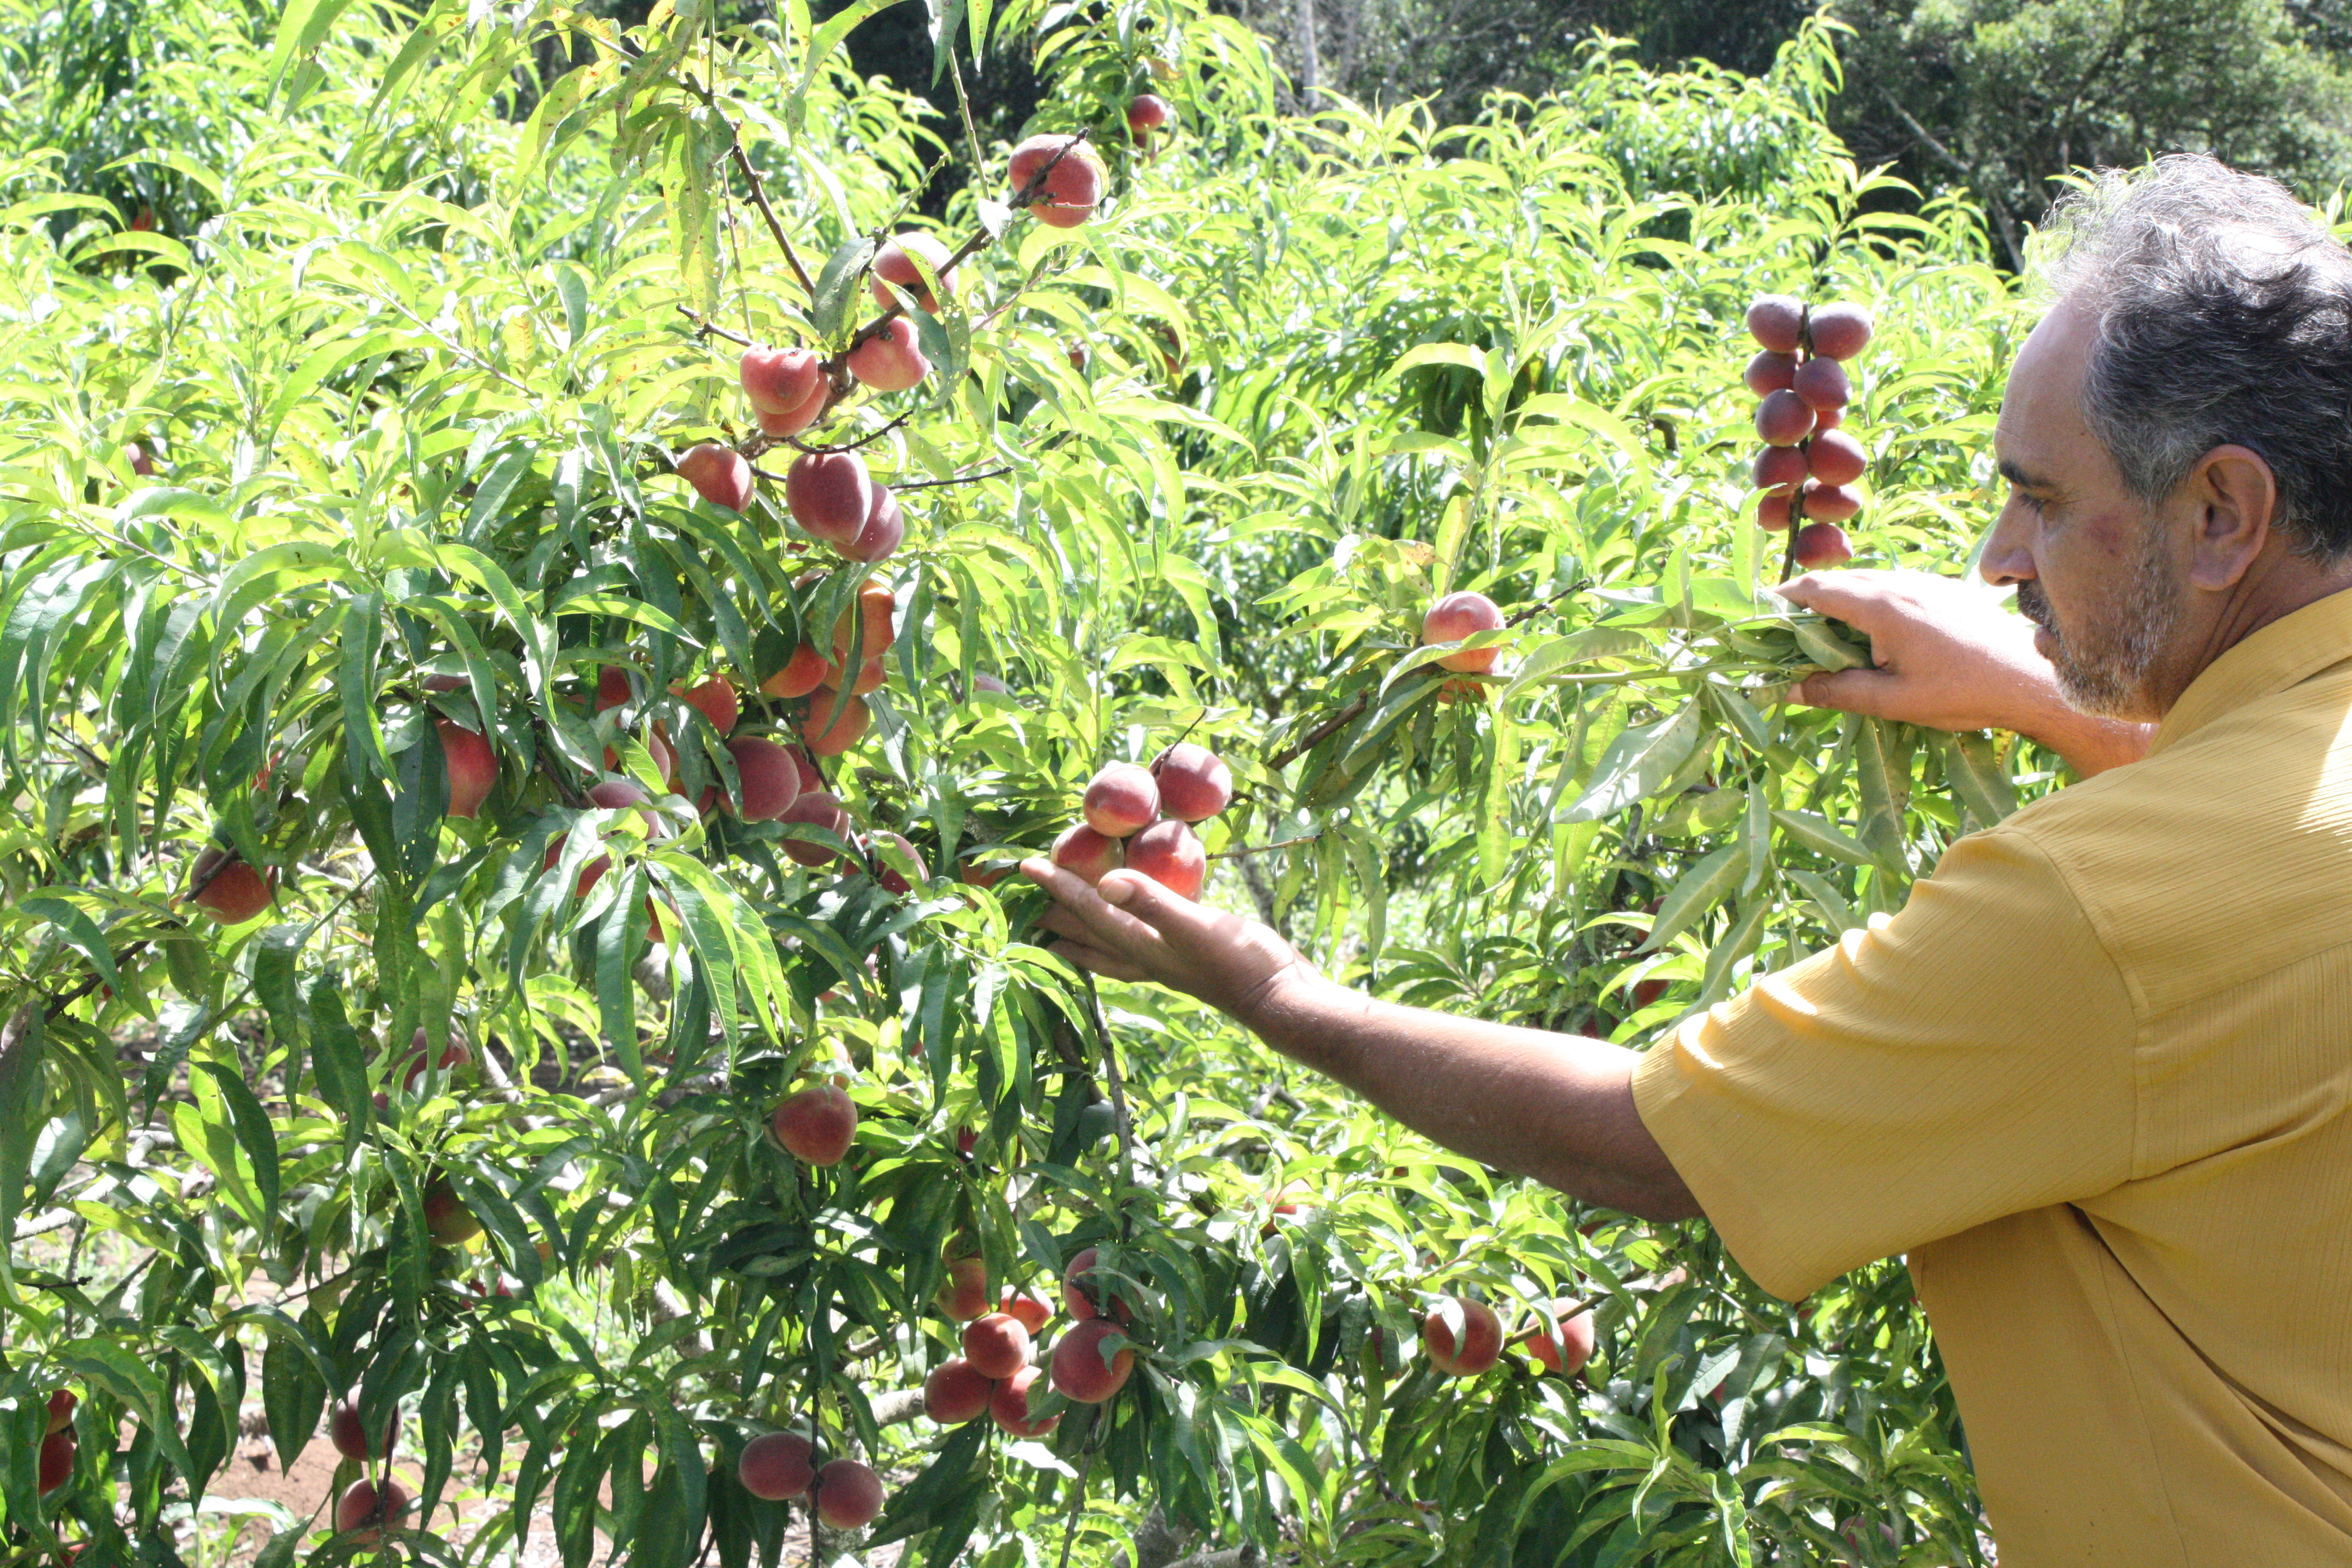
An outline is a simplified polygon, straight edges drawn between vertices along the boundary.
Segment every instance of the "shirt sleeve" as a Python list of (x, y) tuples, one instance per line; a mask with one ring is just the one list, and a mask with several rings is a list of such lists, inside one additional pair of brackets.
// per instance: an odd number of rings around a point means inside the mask
[(1793, 1300), (1852, 1268), (2012, 1214), (2099, 1194), (2130, 1176), (2137, 1121), (2135, 1011), (2126, 984), (2056, 868), (2023, 832), (1998, 828), (1957, 841), (1900, 912), (1685, 1022), (1635, 1066), (1637, 1111), (1738, 1261), (1769, 1292)]

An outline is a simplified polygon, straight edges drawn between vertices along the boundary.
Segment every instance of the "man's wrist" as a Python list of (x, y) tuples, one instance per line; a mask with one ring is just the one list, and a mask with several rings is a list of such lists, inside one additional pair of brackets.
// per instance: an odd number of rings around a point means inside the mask
[(1336, 1026), (1351, 1002), (1360, 1003), (1360, 996), (1300, 963), (1286, 968), (1268, 979), (1234, 1015), (1239, 1021), (1282, 1054), (1325, 1071), (1338, 1042)]
[(2145, 753), (2155, 727), (2084, 713), (2059, 701), (2044, 710), (2031, 724), (2017, 726), (2018, 733), (2061, 756), (2079, 777), (2087, 777), (2139, 759)]

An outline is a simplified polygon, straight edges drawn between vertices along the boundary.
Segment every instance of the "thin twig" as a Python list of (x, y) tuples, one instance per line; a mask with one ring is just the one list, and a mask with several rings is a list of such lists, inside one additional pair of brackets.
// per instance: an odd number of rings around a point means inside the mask
[(1276, 851), (1299, 845), (1316, 841), (1323, 836), (1321, 829), (1311, 833), (1269, 844), (1218, 852), (1209, 856), (1210, 859), (1241, 858)]
[(1360, 715), (1369, 703), (1366, 697), (1359, 696), (1344, 706), (1304, 738), (1270, 759), (1266, 764), (1270, 771), (1277, 771), (1312, 750), (1330, 735)]
[(1006, 475), (1013, 471), (1013, 466), (924, 481), (893, 481), (889, 488), (895, 492), (934, 488), (940, 488), (977, 482)]
[(1115, 1111), (1115, 1126), (1119, 1139), (1122, 1172), (1121, 1240), (1131, 1238), (1132, 1217), (1124, 1200), (1124, 1190), (1134, 1187), (1134, 1151), (1132, 1125), (1122, 1079), (1094, 973), (1087, 972), (1086, 978), (1091, 1014), (1104, 1063), (1106, 1078)]

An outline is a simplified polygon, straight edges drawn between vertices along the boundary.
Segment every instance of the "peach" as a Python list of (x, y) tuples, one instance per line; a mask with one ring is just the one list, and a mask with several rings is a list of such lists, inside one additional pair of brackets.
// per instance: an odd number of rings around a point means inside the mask
[(876, 563), (893, 555), (904, 542), (905, 525), (904, 514), (895, 496), (887, 487), (877, 483), (874, 487), (874, 500), (867, 519), (854, 538), (837, 548), (849, 559), (866, 563)]
[(968, 1324), (961, 1340), (965, 1358), (978, 1373), (995, 1381), (1007, 1377), (1029, 1363), (1031, 1345), (1028, 1331), (1009, 1313), (989, 1312)]
[(1813, 411), (1844, 407), (1851, 400), (1851, 384), (1843, 367), (1836, 360), (1818, 357), (1801, 364), (1792, 379), (1791, 391)]
[(924, 1415), (939, 1425), (962, 1425), (987, 1412), (994, 1389), (994, 1380), (982, 1376), (960, 1356), (944, 1362), (927, 1377), (923, 1385)]
[(478, 1236), (484, 1227), (458, 1196), (451, 1184), (445, 1177), (427, 1184), (422, 1194), (424, 1215), (428, 1235), (435, 1243), (446, 1246), (462, 1245)]
[(815, 698), (800, 731), (810, 752), (822, 757), (836, 756), (849, 750), (865, 734), (872, 717), (866, 704), (860, 698), (825, 689)]
[(1810, 470), (1808, 456), (1804, 449), (1795, 447), (1766, 447), (1755, 458), (1752, 468), (1752, 482), (1755, 488), (1770, 493), (1788, 494), (1802, 484)]
[(70, 1425), (73, 1413), (79, 1403), (78, 1396), (70, 1389), (59, 1388), (52, 1393), (47, 1403), (47, 1422), (45, 1435), (53, 1435), (64, 1430)]
[(772, 1113), (771, 1127), (778, 1142), (797, 1159), (813, 1165), (832, 1166), (845, 1157), (854, 1142), (858, 1119), (856, 1105), (845, 1090), (832, 1084), (816, 1084), (800, 1090), (784, 1100)]
[(1871, 339), (1873, 329), (1872, 318), (1863, 307), (1847, 302), (1835, 302), (1812, 310), (1807, 327), (1815, 354), (1832, 361), (1845, 361), (1859, 353)]
[(1753, 339), (1767, 351), (1791, 355), (1799, 349), (1803, 334), (1806, 310), (1801, 300), (1788, 295), (1762, 295), (1751, 302), (1746, 312), (1746, 324)]
[(1755, 427), (1760, 439), (1769, 446), (1783, 447), (1795, 445), (1811, 432), (1814, 423), (1814, 410), (1796, 390), (1783, 389), (1767, 394), (1759, 404), (1755, 417)]
[(1790, 525), (1792, 496), (1783, 493), (1763, 495), (1759, 500), (1756, 519), (1758, 526), (1768, 531), (1776, 531), (1787, 529)]
[(1011, 696), (1011, 688), (1003, 679), (989, 671), (980, 670), (974, 672), (971, 680), (972, 694), (988, 694)]
[(1148, 93), (1139, 95), (1128, 103), (1125, 117), (1129, 132), (1139, 142), (1148, 139), (1150, 132), (1171, 124), (1176, 117), (1173, 109), (1162, 98)]
[(1134, 1351), (1124, 1346), (1107, 1356), (1103, 1348), (1107, 1339), (1125, 1333), (1121, 1325), (1099, 1319), (1076, 1323), (1061, 1336), (1052, 1352), (1050, 1363), (1052, 1385), (1074, 1403), (1102, 1404), (1117, 1394), (1131, 1375)]
[(1065, 830), (1055, 841), (1049, 854), (1052, 864), (1072, 872), (1091, 886), (1097, 884), (1104, 874), (1125, 865), (1125, 850), (1121, 840), (1105, 836), (1082, 822)]
[(1596, 1345), (1595, 1324), (1589, 1310), (1560, 1322), (1559, 1339), (1541, 1328), (1525, 1337), (1520, 1343), (1547, 1372), (1573, 1377), (1591, 1359)]
[(730, 682), (723, 677), (714, 675), (693, 688), (684, 689), (675, 684), (671, 689), (688, 706), (701, 715), (721, 737), (729, 735), (740, 719), (740, 700)]
[(676, 469), (705, 501), (723, 509), (741, 512), (748, 506), (754, 490), (754, 478), (749, 462), (735, 449), (714, 443), (701, 443), (688, 449), (677, 459)]
[(1150, 770), (1130, 763), (1111, 763), (1100, 769), (1089, 783), (1082, 800), (1082, 813), (1087, 826), (1107, 837), (1123, 838), (1150, 825), (1157, 816), (1160, 805), (1159, 783)]
[(1799, 497), (1798, 507), (1808, 520), (1818, 522), (1841, 522), (1853, 516), (1861, 508), (1861, 498), (1857, 492), (1844, 487), (1829, 485), (1817, 481), (1808, 485)]
[(950, 253), (941, 242), (928, 233), (911, 231), (899, 234), (879, 247), (872, 264), (869, 288), (877, 304), (887, 308), (898, 302), (888, 285), (895, 285), (913, 298), (919, 310), (936, 313), (939, 303), (930, 288), (925, 285), (915, 262), (919, 259), (939, 281), (940, 292), (953, 300), (956, 281), (949, 268)]
[[(887, 668), (884, 659), (880, 655), (862, 661), (848, 681), (847, 689), (852, 696), (861, 697), (887, 685)], [(837, 693), (844, 686), (844, 675), (838, 665), (828, 659), (823, 686)]]
[(837, 546), (854, 539), (872, 509), (872, 482), (863, 459), (853, 452), (810, 453), (796, 458), (787, 468), (784, 481), (786, 507), (795, 522), (813, 537)]
[(1092, 216), (1107, 184), (1107, 172), (1095, 150), (1075, 136), (1051, 133), (1030, 137), (1015, 147), (1010, 158), (1009, 181), (1017, 195), (1035, 186), (1027, 210), (1040, 222), (1057, 228), (1079, 227)]
[(789, 415), (808, 402), (811, 394), (824, 383), (823, 365), (814, 352), (802, 347), (772, 348), (765, 345), (754, 345), (745, 350), (739, 363), (739, 377), (744, 392), (755, 413), (762, 416)]
[(840, 1530), (861, 1528), (873, 1521), (881, 1511), (885, 1495), (878, 1476), (867, 1465), (845, 1457), (829, 1462), (818, 1471), (813, 1482), (816, 1517), (830, 1528)]
[(745, 1490), (763, 1500), (780, 1500), (801, 1496), (809, 1490), (816, 1474), (813, 1465), (813, 1444), (796, 1432), (768, 1433), (747, 1441), (739, 1457), (738, 1477)]
[[(412, 1091), (426, 1075), (431, 1058), (427, 1031), (420, 1026), (412, 1037), (411, 1053), (403, 1079), (403, 1089)], [(443, 1073), (450, 1073), (471, 1063), (470, 1051), (462, 1042), (453, 1040), (446, 1046), (435, 1065)]]
[(357, 1396), (353, 1394), (338, 1402), (330, 1417), (330, 1436), (333, 1447), (346, 1458), (362, 1463), (383, 1458), (390, 1453), (396, 1436), (398, 1423), (397, 1411), (387, 1415), (377, 1443), (372, 1448), (362, 1426)]
[(37, 1456), (37, 1489), (42, 1497), (56, 1491), (70, 1479), (76, 1464), (78, 1447), (75, 1434), (69, 1430), (62, 1430), (47, 1435), (41, 1442)]
[(760, 688), (762, 694), (774, 698), (788, 699), (804, 696), (823, 684), (830, 664), (823, 653), (812, 645), (803, 644), (796, 648), (783, 668), (762, 681)]
[(1811, 475), (1826, 486), (1845, 486), (1860, 479), (1868, 467), (1867, 453), (1858, 440), (1841, 429), (1818, 432), (1809, 444), (1808, 454)]
[(1029, 1414), (1029, 1391), (1040, 1375), (1039, 1368), (1027, 1365), (997, 1384), (991, 1400), (990, 1413), (999, 1428), (1018, 1438), (1038, 1438), (1051, 1433), (1059, 1423), (1059, 1414), (1032, 1420)]
[(154, 477), (158, 470), (153, 456), (142, 444), (132, 443), (126, 447), (125, 455), (129, 467), (134, 474), (140, 477)]
[(932, 367), (919, 347), (918, 330), (912, 321), (903, 316), (889, 319), (872, 335), (853, 348), (846, 356), (846, 366), (854, 378), (874, 391), (887, 393), (909, 390), (929, 376)]
[(820, 373), (804, 400), (789, 410), (782, 412), (756, 410), (757, 422), (764, 434), (776, 437), (788, 437), (798, 434), (819, 421), (833, 400), (833, 387), (829, 378)]
[(1458, 1295), (1427, 1314), (1423, 1324), (1423, 1342), (1432, 1365), (1440, 1372), (1457, 1376), (1475, 1376), (1492, 1368), (1498, 1362), (1502, 1346), (1502, 1331), (1495, 1311), (1484, 1304)]
[[(1099, 1286), (1096, 1286), (1088, 1278), (1097, 1263), (1097, 1249), (1089, 1246), (1076, 1254), (1066, 1268), (1062, 1284), (1065, 1308), (1072, 1316), (1082, 1321), (1108, 1316), (1123, 1323), (1129, 1320), (1129, 1308), (1123, 1299), (1110, 1296)], [(1097, 1310), (1097, 1301), (1108, 1300), (1108, 1313)]]
[(1799, 363), (1794, 355), (1765, 350), (1753, 356), (1743, 371), (1743, 380), (1749, 390), (1759, 397), (1775, 391), (1790, 388)]
[(1810, 522), (1798, 531), (1793, 554), (1796, 564), (1807, 571), (1838, 565), (1851, 559), (1853, 552), (1851, 542), (1844, 531), (1833, 522)]
[(895, 642), (896, 594), (870, 578), (861, 585), (853, 605), (837, 618), (832, 637), (832, 651), (835, 662), (845, 662), (854, 637), (861, 661), (887, 651)]
[(1012, 1317), (1034, 1337), (1041, 1331), (1051, 1316), (1051, 1307), (1045, 1300), (1032, 1293), (1007, 1287), (1001, 1297), (998, 1310)]
[(952, 1321), (970, 1322), (988, 1312), (988, 1290), (984, 1258), (971, 1255), (946, 1259), (946, 1279), (934, 1295), (934, 1305)]
[(396, 1479), (385, 1479), (380, 1494), (374, 1481), (362, 1478), (347, 1488), (337, 1501), (334, 1524), (355, 1546), (379, 1543), (383, 1528), (397, 1529), (412, 1500), (405, 1487)]
[[(1450, 594), (1438, 600), (1425, 614), (1421, 631), (1423, 646), (1456, 642), (1480, 632), (1501, 629), (1506, 623), (1500, 608), (1483, 594), (1465, 591)], [(1482, 672), (1492, 668), (1501, 650), (1492, 647), (1457, 651), (1435, 661), (1440, 668), (1459, 673)]]
[(203, 884), (192, 898), (196, 906), (223, 925), (240, 925), (260, 915), (269, 905), (274, 895), (275, 871), (266, 877), (233, 852), (211, 846), (198, 855), (192, 868), (191, 884)]
[[(845, 838), (849, 826), (848, 818), (835, 797), (824, 790), (811, 790), (799, 795), (775, 817), (781, 823), (818, 827)], [(787, 856), (801, 866), (822, 868), (839, 858), (839, 850), (811, 840), (787, 838), (782, 846)]]
[(746, 821), (776, 820), (799, 796), (799, 769), (784, 746), (765, 738), (744, 736), (730, 741), (728, 750), (738, 773), (741, 794), (730, 803), (740, 817)]
[(1205, 849), (1188, 825), (1178, 820), (1162, 820), (1144, 828), (1126, 843), (1126, 868), (1143, 875), (1186, 900), (1197, 900), (1202, 890), (1208, 868)]
[(625, 706), (633, 700), (634, 692), (627, 670), (620, 667), (608, 665), (599, 668), (593, 711), (600, 714), (614, 708)]
[(898, 857), (910, 863), (910, 870), (902, 870), (893, 863), (893, 855), (878, 854), (875, 857), (880, 867), (877, 879), (886, 891), (899, 895), (911, 893), (914, 883), (927, 881), (929, 876), (925, 859), (910, 842), (900, 834), (887, 831), (874, 835), (877, 849), (881, 841), (887, 840)]
[(486, 738), (446, 719), (436, 720), (436, 731), (445, 758), (448, 816), (473, 819), (498, 780), (498, 765), (495, 753)]
[(1234, 793), (1232, 770), (1220, 757), (1204, 747), (1191, 742), (1180, 742), (1163, 751), (1150, 765), (1160, 789), (1160, 808), (1170, 816), (1184, 822), (1197, 823), (1218, 816), (1230, 803)]

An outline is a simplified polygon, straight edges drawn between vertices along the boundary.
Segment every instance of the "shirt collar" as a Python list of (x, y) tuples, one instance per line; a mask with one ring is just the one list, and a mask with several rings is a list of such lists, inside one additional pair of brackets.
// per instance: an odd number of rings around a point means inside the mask
[(2325, 669), (2352, 658), (2352, 591), (2337, 591), (2283, 616), (2247, 636), (2205, 667), (2163, 719), (2150, 742), (2149, 752), (2158, 752), (2245, 703), (2284, 690)]

